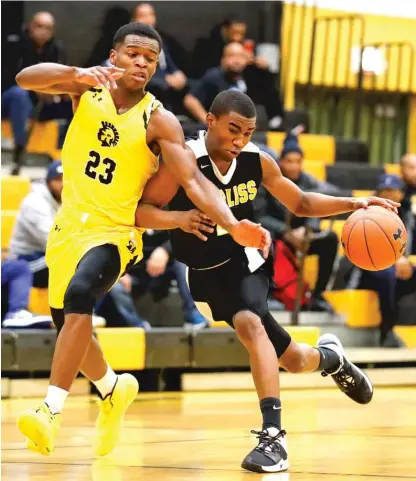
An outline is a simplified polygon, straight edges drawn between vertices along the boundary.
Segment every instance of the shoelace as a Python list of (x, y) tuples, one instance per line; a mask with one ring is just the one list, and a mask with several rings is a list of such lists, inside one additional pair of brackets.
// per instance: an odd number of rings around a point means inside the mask
[(350, 367), (344, 367), (340, 372), (334, 375), (334, 380), (339, 384), (346, 389), (352, 389), (356, 387), (356, 382), (353, 375), (352, 370)]
[(251, 433), (256, 435), (257, 439), (259, 439), (259, 445), (255, 448), (261, 452), (271, 452), (275, 453), (280, 451), (280, 442), (276, 442), (281, 438), (286, 435), (286, 431), (282, 430), (275, 436), (270, 436), (267, 430), (257, 431), (251, 429)]

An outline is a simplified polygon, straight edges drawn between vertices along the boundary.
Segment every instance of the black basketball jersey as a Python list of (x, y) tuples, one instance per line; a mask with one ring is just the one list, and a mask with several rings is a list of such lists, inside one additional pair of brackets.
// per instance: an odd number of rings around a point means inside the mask
[[(205, 131), (199, 131), (197, 137), (187, 141), (187, 145), (191, 148), (196, 157), (198, 166), (202, 173), (219, 188), (223, 196), (234, 215), (239, 220), (246, 219), (254, 221), (254, 201), (262, 180), (262, 171), (259, 148), (250, 142), (232, 162), (227, 173), (223, 176), (207, 153), (205, 142)], [(180, 261), (194, 269), (203, 269), (216, 266), (239, 254), (244, 254), (244, 247), (236, 243), (230, 235), (220, 226), (216, 226), (213, 233), (203, 233), (208, 237), (207, 241), (202, 241), (195, 236), (178, 229), (170, 231), (174, 256)], [(169, 205), (170, 210), (181, 211), (188, 211), (196, 207), (186, 195), (185, 190), (181, 187)]]

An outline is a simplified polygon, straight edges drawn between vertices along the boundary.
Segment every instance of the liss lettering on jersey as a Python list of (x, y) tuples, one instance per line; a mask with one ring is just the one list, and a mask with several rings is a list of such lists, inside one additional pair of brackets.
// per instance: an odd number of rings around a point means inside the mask
[(246, 183), (241, 183), (232, 187), (221, 190), (223, 196), (227, 204), (231, 208), (247, 202), (254, 200), (257, 194), (257, 189), (256, 184), (254, 180), (251, 180)]

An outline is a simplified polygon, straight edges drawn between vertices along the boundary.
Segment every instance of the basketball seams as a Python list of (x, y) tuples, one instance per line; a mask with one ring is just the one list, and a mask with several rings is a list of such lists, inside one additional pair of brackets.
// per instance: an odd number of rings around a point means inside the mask
[(378, 227), (383, 233), (387, 239), (393, 250), (395, 258), (396, 261), (397, 259), (397, 255), (396, 250), (389, 237), (380, 225), (374, 219), (367, 217), (366, 219), (376, 224)]
[[(359, 220), (363, 222), (363, 227), (364, 239), (368, 255), (371, 262), (376, 271), (377, 269), (377, 268), (371, 256), (367, 240), (365, 225), (365, 218)], [(379, 228), (378, 224), (377, 225)]]

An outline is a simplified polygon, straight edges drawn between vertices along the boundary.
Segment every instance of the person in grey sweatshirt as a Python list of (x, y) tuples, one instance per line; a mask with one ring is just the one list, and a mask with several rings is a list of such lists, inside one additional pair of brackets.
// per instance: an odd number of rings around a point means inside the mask
[(49, 165), (46, 176), (45, 182), (37, 182), (33, 183), (32, 192), (29, 193), (22, 202), (15, 224), (10, 244), (9, 253), (9, 258), (26, 260), (29, 264), (30, 269), (33, 274), (33, 286), (43, 288), (48, 287), (48, 270), (46, 266), (45, 257), (46, 245), (49, 232), (53, 225), (56, 215), (61, 203), (61, 198), (63, 187), (63, 173), (61, 161), (54, 161)]

